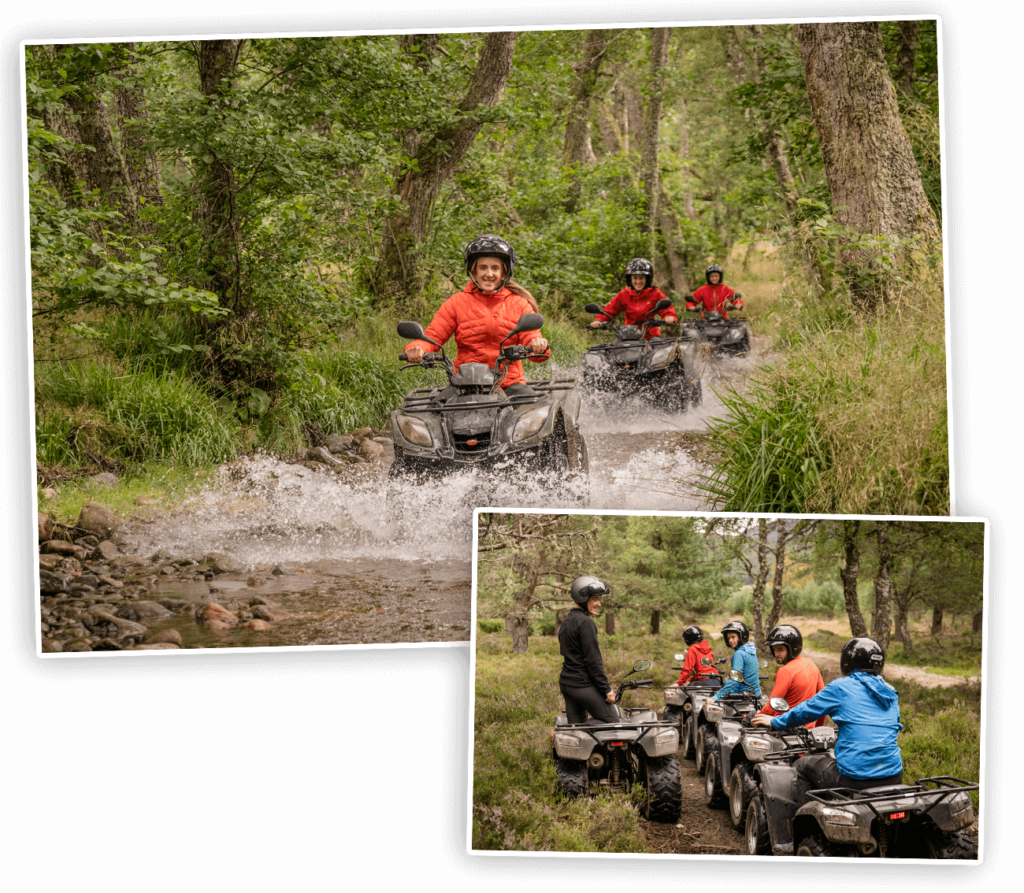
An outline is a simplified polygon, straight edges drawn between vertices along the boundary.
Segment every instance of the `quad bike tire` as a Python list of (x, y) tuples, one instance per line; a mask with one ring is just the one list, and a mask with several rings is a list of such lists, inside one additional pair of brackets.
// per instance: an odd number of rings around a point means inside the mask
[(726, 805), (726, 797), (723, 790), (718, 763), (718, 758), (716, 754), (712, 753), (707, 757), (705, 772), (704, 798), (706, 807), (714, 809), (720, 808)]
[(644, 817), (650, 821), (669, 823), (676, 823), (681, 815), (682, 803), (682, 794), (680, 768), (675, 754), (659, 757), (650, 757), (645, 760), (645, 779), (647, 792), (643, 811)]
[(758, 793), (758, 786), (747, 766), (741, 765), (734, 768), (731, 777), (729, 797), (729, 805), (730, 821), (734, 829), (742, 833), (746, 822), (749, 803)]
[(554, 761), (559, 791), (567, 799), (576, 799), (588, 793), (588, 782), (587, 765), (586, 761), (572, 760), (556, 757)]
[(695, 748), (695, 755), (696, 771), (703, 776), (706, 766), (707, 760), (714, 748), (714, 738), (706, 725), (697, 729), (697, 738)]
[(769, 831), (762, 794), (758, 793), (749, 801), (745, 822), (745, 834), (746, 850), (749, 855), (769, 855), (771, 851)]
[(667, 705), (664, 710), (662, 721), (675, 723), (681, 727), (683, 718), (683, 711), (681, 707), (673, 705)]
[(978, 858), (977, 846), (966, 830), (952, 832), (937, 832), (929, 835), (926, 840), (928, 858), (939, 859), (952, 859), (969, 860)]
[(815, 832), (802, 839), (796, 850), (796, 857), (834, 857), (846, 855), (845, 848), (830, 842), (821, 832)]
[(694, 717), (692, 711), (686, 714), (682, 724), (680, 750), (681, 757), (687, 759), (692, 758), (694, 749), (693, 738), (693, 729)]

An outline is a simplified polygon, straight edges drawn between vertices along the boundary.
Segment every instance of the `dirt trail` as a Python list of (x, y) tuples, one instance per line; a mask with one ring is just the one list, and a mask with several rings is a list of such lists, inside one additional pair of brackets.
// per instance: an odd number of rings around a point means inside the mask
[[(965, 681), (969, 684), (981, 683), (981, 675), (968, 677), (937, 674), (926, 672), (923, 668), (887, 663), (884, 668), (884, 676), (891, 680), (898, 680), (905, 679), (928, 688), (945, 687), (952, 687), (964, 685)], [(827, 668), (839, 675), (839, 660), (837, 656), (818, 652), (810, 651), (805, 648), (802, 653), (822, 670)]]

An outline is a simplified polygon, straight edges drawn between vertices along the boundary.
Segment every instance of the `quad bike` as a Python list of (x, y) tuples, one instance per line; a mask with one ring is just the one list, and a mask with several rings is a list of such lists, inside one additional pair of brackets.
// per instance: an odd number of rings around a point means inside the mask
[[(655, 306), (652, 316), (639, 325), (617, 325), (611, 322), (603, 322), (596, 328), (613, 330), (616, 336), (614, 341), (597, 344), (586, 350), (582, 356), (583, 388), (586, 392), (612, 392), (626, 396), (640, 396), (669, 409), (683, 411), (702, 402), (702, 391), (697, 362), (697, 333), (686, 329), (676, 337), (659, 336), (648, 340), (645, 336), (648, 329), (656, 326), (679, 325), (657, 318), (657, 313), (671, 306), (669, 299), (661, 299)], [(584, 307), (588, 313), (599, 314), (603, 308), (592, 302)]]
[(647, 820), (674, 823), (680, 816), (682, 800), (681, 777), (676, 753), (679, 741), (677, 725), (658, 720), (656, 711), (644, 708), (622, 708), (618, 706), (624, 691), (652, 686), (653, 679), (627, 681), (629, 676), (650, 668), (650, 661), (640, 659), (623, 678), (616, 692), (614, 708), (619, 721), (607, 723), (591, 718), (580, 724), (569, 724), (564, 714), (557, 716), (552, 736), (552, 750), (559, 789), (565, 797), (575, 798), (606, 787), (611, 790), (627, 792), (638, 782), (646, 790), (641, 812)]
[[(701, 710), (706, 702), (722, 685), (720, 677), (699, 677), (682, 686), (673, 686), (665, 689), (665, 708), (663, 714), (663, 720), (677, 723), (680, 728), (680, 749), (682, 758), (691, 758), (694, 749), (695, 732), (703, 721)], [(702, 665), (711, 666), (712, 662), (710, 658), (702, 658)], [(673, 657), (678, 661), (685, 661), (685, 655), (677, 654)], [(673, 670), (682, 670), (682, 667), (672, 667)]]
[[(744, 317), (725, 317), (718, 311), (702, 311), (698, 308), (687, 312), (702, 313), (699, 317), (683, 320), (681, 331), (689, 331), (701, 343), (710, 345), (715, 352), (745, 355), (750, 351), (750, 332), (748, 320)], [(740, 297), (738, 292), (734, 297)]]
[[(710, 775), (712, 779), (718, 779), (718, 769), (721, 765), (720, 742), (723, 736), (718, 727), (722, 721), (726, 721), (727, 747), (731, 748), (739, 740), (737, 735), (734, 739), (735, 727), (744, 715), (751, 715), (767, 703), (767, 697), (755, 697), (752, 691), (717, 695), (711, 693), (716, 699), (714, 703), (705, 700), (702, 711), (703, 721), (697, 728), (694, 748), (696, 771), (704, 776), (707, 784), (709, 764), (716, 761), (715, 772)], [(706, 803), (710, 806), (721, 806), (724, 802), (721, 784), (717, 783), (711, 791), (706, 793)], [(737, 669), (729, 673), (730, 680), (743, 683), (743, 676)], [(758, 662), (763, 667), (768, 666), (764, 659)], [(722, 663), (728, 658), (722, 658), (717, 663)]]
[(809, 730), (799, 727), (784, 732), (802, 738), (800, 745), (787, 745), (767, 753), (753, 767), (760, 786), (747, 807), (745, 840), (747, 852), (753, 855), (792, 855), (812, 857), (849, 857), (977, 859), (977, 848), (966, 829), (974, 822), (975, 815), (968, 791), (978, 790), (978, 785), (952, 776), (934, 776), (918, 779), (915, 784), (888, 785), (860, 790), (840, 787), (810, 791), (802, 804), (796, 802), (796, 760), (806, 753), (825, 750), (831, 745), (822, 728)]
[(527, 381), (531, 393), (509, 396), (501, 388), (511, 363), (529, 357), (529, 348), (519, 344), (504, 346), (509, 337), (543, 326), (541, 314), (525, 313), (501, 343), (493, 368), (481, 363), (462, 363), (457, 372), (441, 346), (426, 336), (419, 322), (399, 322), (398, 333), (408, 339), (426, 340), (440, 350), (424, 354), (422, 361), (401, 368), (442, 368), (450, 382), (447, 388), (417, 388), (406, 395), (402, 408), (391, 413), (396, 455), (389, 471), (389, 481), (418, 480), (475, 468), (493, 471), (511, 467), (525, 467), (557, 475), (563, 481), (589, 473), (588, 451), (579, 427), (580, 396), (573, 378)]

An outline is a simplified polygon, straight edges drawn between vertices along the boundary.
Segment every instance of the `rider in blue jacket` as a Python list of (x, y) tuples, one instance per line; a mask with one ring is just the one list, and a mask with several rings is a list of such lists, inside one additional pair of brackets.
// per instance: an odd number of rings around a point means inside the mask
[(858, 790), (902, 783), (903, 766), (897, 735), (902, 729), (897, 692), (879, 676), (884, 664), (884, 653), (876, 640), (862, 637), (851, 639), (841, 651), (840, 669), (844, 676), (833, 681), (814, 696), (778, 717), (757, 716), (751, 721), (757, 725), (771, 725), (774, 729), (799, 725), (828, 714), (837, 725), (838, 735), (833, 756), (827, 754), (806, 756), (797, 762), (797, 804), (803, 803), (807, 791), (821, 788), (846, 787)]
[(744, 683), (731, 680), (727, 681), (711, 700), (717, 700), (726, 694), (753, 691), (755, 697), (761, 697), (759, 666), (755, 645), (749, 641), (750, 629), (741, 621), (730, 621), (721, 629), (726, 645), (734, 650), (731, 665), (731, 670), (739, 670), (743, 675)]

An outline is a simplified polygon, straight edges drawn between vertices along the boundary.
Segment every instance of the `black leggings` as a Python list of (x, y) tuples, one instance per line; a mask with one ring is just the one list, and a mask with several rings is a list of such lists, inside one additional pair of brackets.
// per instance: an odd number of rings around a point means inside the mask
[(586, 721), (588, 712), (595, 719), (605, 722), (615, 722), (619, 720), (611, 706), (594, 687), (580, 688), (571, 688), (560, 684), (560, 690), (565, 698), (567, 722), (571, 724), (578, 724)]
[(854, 779), (840, 773), (834, 757), (826, 754), (806, 756), (796, 761), (795, 765), (797, 778), (795, 793), (795, 800), (798, 807), (805, 802), (807, 793), (812, 790), (842, 787), (858, 790), (902, 783), (902, 772), (885, 778), (865, 779)]

